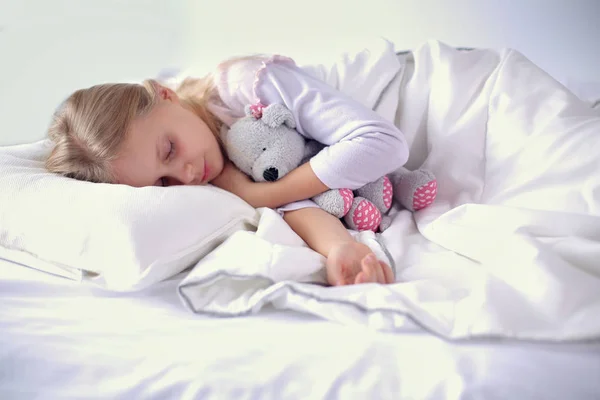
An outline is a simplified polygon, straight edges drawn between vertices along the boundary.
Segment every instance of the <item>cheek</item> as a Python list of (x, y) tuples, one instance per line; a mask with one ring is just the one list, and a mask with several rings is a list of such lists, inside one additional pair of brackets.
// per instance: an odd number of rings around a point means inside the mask
[(180, 149), (180, 155), (188, 157), (196, 158), (205, 153), (208, 146), (207, 142), (202, 133), (200, 133), (196, 130), (189, 130), (181, 140)]
[(211, 131), (207, 129), (206, 136), (205, 134), (204, 141), (205, 151), (211, 154), (211, 158), (217, 162), (222, 163), (223, 155), (223, 151), (220, 143), (218, 139), (213, 135)]
[(195, 142), (195, 146), (199, 149), (206, 151), (214, 149), (218, 144), (217, 140), (208, 127), (203, 123), (199, 127), (199, 129), (194, 132)]
[(153, 179), (154, 174), (153, 167), (147, 163), (144, 159), (132, 158), (131, 159), (119, 162), (113, 164), (113, 168), (118, 182), (119, 183), (136, 187), (148, 186), (154, 184)]

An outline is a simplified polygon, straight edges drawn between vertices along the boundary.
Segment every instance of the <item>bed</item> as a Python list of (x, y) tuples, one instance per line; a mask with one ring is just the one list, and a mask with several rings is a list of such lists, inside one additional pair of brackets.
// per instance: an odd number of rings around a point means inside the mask
[[(45, 175), (38, 170), (48, 145), (41, 143), (7, 149), (0, 160), (0, 186), (14, 191), (0, 191), (0, 397), (10, 399), (49, 398), (176, 399), (307, 399), (368, 398), (419, 399), (492, 398), (591, 399), (600, 397), (600, 273), (597, 260), (600, 253), (600, 181), (597, 176), (600, 114), (512, 50), (454, 49), (434, 40), (408, 53), (397, 53), (392, 44), (383, 40), (333, 66), (307, 66), (312, 72), (397, 122), (412, 145), (408, 167), (427, 166), (435, 171), (441, 187), (435, 205), (414, 215), (395, 207), (392, 226), (382, 234), (362, 233), (355, 236), (393, 265), (398, 283), (390, 286), (370, 285), (336, 288), (323, 286), (322, 259), (304, 246), (272, 209), (254, 210), (214, 188), (154, 188), (149, 190), (78, 183)], [(226, 210), (200, 225), (189, 222), (205, 204), (219, 200)], [(91, 212), (80, 205), (99, 194), (105, 200)], [(157, 227), (170, 233), (157, 241)]]

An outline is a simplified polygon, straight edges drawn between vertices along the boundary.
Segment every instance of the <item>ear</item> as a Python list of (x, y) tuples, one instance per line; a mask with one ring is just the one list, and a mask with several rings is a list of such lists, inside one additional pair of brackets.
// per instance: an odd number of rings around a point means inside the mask
[(262, 114), (262, 119), (265, 124), (273, 128), (277, 127), (285, 123), (288, 127), (294, 129), (296, 125), (292, 112), (288, 108), (281, 104), (276, 103), (268, 106), (263, 109)]
[(153, 87), (156, 95), (159, 99), (179, 103), (179, 98), (175, 91), (161, 84), (154, 80), (150, 80), (150, 83)]
[(179, 103), (179, 98), (175, 91), (171, 89), (161, 85), (158, 92), (160, 98), (164, 100), (167, 100), (175, 103)]

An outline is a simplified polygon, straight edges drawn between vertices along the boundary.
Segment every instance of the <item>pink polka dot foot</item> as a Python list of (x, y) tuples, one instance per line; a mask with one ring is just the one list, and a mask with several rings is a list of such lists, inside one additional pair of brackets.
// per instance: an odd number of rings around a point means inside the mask
[(437, 192), (437, 180), (433, 180), (428, 183), (419, 187), (414, 193), (413, 198), (413, 207), (414, 211), (420, 210), (432, 204), (436, 198)]
[(352, 220), (358, 231), (370, 230), (375, 232), (378, 228), (381, 222), (382, 217), (380, 211), (376, 208), (374, 204), (369, 201), (365, 199), (360, 202), (354, 211), (352, 216)]
[(383, 201), (386, 209), (390, 208), (392, 204), (393, 192), (393, 187), (391, 183), (389, 178), (386, 176), (384, 177), (383, 186)]
[(354, 201), (354, 196), (353, 192), (349, 189), (339, 189), (339, 192), (343, 199), (344, 203), (344, 208), (343, 215), (345, 215), (349, 212), (352, 205), (353, 199)]

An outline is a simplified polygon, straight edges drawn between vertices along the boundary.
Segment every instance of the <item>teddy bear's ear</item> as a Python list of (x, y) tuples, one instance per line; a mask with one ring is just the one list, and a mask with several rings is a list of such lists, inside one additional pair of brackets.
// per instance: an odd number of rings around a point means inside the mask
[(244, 112), (247, 117), (252, 117), (257, 120), (262, 118), (262, 114), (265, 107), (262, 103), (259, 102), (254, 104), (249, 104), (244, 107)]
[(288, 108), (281, 104), (276, 103), (270, 105), (266, 107), (262, 110), (262, 119), (265, 124), (273, 128), (277, 127), (285, 123), (288, 127), (294, 129), (296, 125), (292, 112)]

